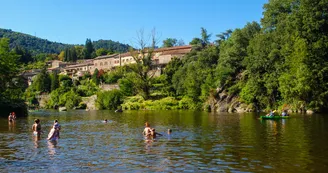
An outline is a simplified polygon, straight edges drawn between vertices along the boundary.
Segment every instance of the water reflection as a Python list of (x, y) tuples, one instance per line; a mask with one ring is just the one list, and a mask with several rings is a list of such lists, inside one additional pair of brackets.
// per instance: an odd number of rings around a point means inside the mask
[(41, 135), (36, 135), (32, 134), (34, 141), (34, 146), (35, 148), (39, 148), (39, 142), (41, 139)]
[(8, 121), (8, 131), (11, 132), (15, 132), (16, 130), (16, 121)]
[(48, 153), (50, 157), (50, 158), (54, 158), (52, 157), (56, 154), (57, 140), (49, 140), (47, 141), (48, 145)]

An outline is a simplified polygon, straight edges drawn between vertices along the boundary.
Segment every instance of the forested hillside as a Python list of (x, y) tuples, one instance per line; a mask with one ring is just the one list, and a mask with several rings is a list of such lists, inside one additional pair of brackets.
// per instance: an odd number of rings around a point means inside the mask
[[(36, 55), (42, 53), (52, 54), (54, 53), (58, 54), (62, 51), (63, 51), (67, 48), (72, 47), (73, 45), (54, 42), (26, 34), (13, 31), (9, 29), (1, 29), (0, 27), (0, 38), (4, 37), (9, 39), (10, 41), (10, 48), (19, 47), (21, 47), (28, 50), (32, 55)], [(121, 44), (121, 43), (110, 40), (101, 40), (97, 41), (93, 41), (94, 49), (98, 49), (102, 48), (110, 51), (111, 52), (124, 52), (128, 51), (129, 45), (125, 44)]]
[(109, 50), (111, 52), (119, 52), (121, 53), (128, 52), (128, 50), (130, 46), (127, 44), (122, 44), (119, 42), (114, 41), (110, 40), (101, 40), (103, 39), (97, 41), (93, 41), (93, 45), (95, 50), (102, 48)]
[(48, 41), (50, 40), (43, 39), (33, 36), (26, 34), (21, 33), (6, 29), (0, 29), (0, 38), (8, 38), (10, 42), (10, 48), (13, 48), (18, 46), (26, 49), (32, 53), (34, 55), (42, 53), (48, 53), (50, 54), (55, 53), (59, 54), (58, 53), (68, 47), (73, 45), (54, 42)]

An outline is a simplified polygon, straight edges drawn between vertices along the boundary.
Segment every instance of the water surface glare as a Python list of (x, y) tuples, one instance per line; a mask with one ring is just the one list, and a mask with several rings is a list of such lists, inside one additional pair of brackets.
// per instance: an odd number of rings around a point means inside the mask
[[(123, 113), (115, 113), (111, 111), (75, 111), (63, 112), (45, 111), (32, 113), (27, 117), (18, 118), (16, 122), (9, 124), (6, 118), (0, 118), (0, 172), (139, 172), (326, 172), (328, 164), (328, 118), (324, 115), (292, 115), (291, 119), (277, 120), (259, 120), (256, 114), (218, 114), (203, 112), (181, 111), (127, 111)], [(62, 128), (59, 141), (49, 142), (46, 138), (54, 119), (58, 119)], [(159, 132), (164, 135), (153, 140), (145, 140), (141, 134), (146, 121)], [(32, 135), (31, 128), (35, 118), (40, 118), (44, 133), (39, 139)], [(171, 135), (166, 134), (168, 127), (174, 131)], [(102, 119), (109, 119), (108, 123), (103, 123)]]

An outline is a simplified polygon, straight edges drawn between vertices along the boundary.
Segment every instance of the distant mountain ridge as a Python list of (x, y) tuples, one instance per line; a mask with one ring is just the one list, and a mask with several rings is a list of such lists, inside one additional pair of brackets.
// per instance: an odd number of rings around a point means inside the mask
[[(0, 28), (0, 38), (4, 37), (10, 39), (10, 47), (13, 48), (17, 46), (22, 47), (28, 50), (33, 54), (35, 55), (41, 53), (46, 53), (50, 54), (54, 53), (58, 54), (66, 48), (73, 46), (79, 46), (77, 45), (60, 43), (56, 42), (50, 41), (46, 39), (39, 38), (31, 35), (13, 31), (9, 29), (4, 29)], [(101, 40), (97, 41), (92, 42), (95, 49), (104, 48), (110, 50), (114, 52), (127, 52), (129, 48), (129, 45), (114, 41), (110, 40)]]

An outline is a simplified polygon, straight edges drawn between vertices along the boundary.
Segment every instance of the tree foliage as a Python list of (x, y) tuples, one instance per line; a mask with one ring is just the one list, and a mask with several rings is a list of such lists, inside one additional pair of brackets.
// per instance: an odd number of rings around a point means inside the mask
[[(26, 82), (18, 75), (20, 71), (18, 64), (18, 59), (19, 61), (20, 56), (14, 53), (14, 51), (10, 51), (9, 44), (9, 40), (4, 38), (0, 39), (0, 107), (3, 112), (7, 112), (12, 111), (18, 108), (21, 110), (25, 108), (25, 104), (22, 99), (24, 90), (26, 89)], [(25, 111), (20, 111), (21, 114)]]
[(164, 40), (163, 41), (163, 46), (161, 47), (172, 47), (177, 46), (178, 41), (176, 40), (178, 39), (172, 38), (168, 38)]

